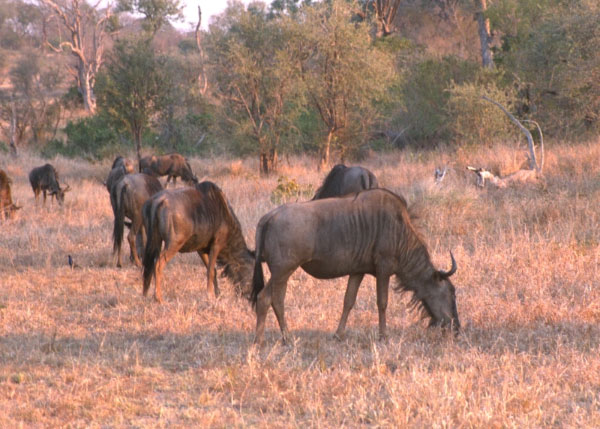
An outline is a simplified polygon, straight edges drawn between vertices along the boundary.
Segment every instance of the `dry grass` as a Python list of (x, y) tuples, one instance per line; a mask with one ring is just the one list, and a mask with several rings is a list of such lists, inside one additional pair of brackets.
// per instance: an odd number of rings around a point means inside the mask
[[(13, 197), (24, 207), (14, 219), (0, 224), (0, 427), (380, 427), (600, 427), (600, 305), (598, 208), (600, 204), (600, 143), (549, 148), (544, 184), (516, 188), (477, 190), (465, 165), (482, 165), (506, 175), (524, 160), (508, 147), (463, 151), (451, 156), (442, 152), (389, 154), (365, 162), (384, 186), (403, 194), (419, 209), (421, 225), (436, 264), (447, 269), (451, 249), (460, 265), (454, 280), (463, 333), (456, 339), (428, 329), (406, 306), (408, 297), (393, 295), (388, 311), (389, 341), (376, 340), (377, 318), (373, 279), (365, 281), (349, 320), (347, 340), (340, 342), (332, 338), (342, 307), (345, 279), (319, 282), (299, 271), (291, 279), (285, 303), (294, 341), (283, 347), (273, 313), (269, 314), (265, 347), (258, 349), (252, 346), (255, 317), (247, 302), (235, 296), (231, 286), (222, 279), (224, 295), (214, 302), (206, 297), (205, 271), (196, 254), (179, 255), (166, 267), (165, 304), (159, 305), (141, 296), (141, 272), (133, 266), (117, 270), (111, 262), (112, 211), (103, 185), (109, 166), (59, 159), (52, 161), (72, 188), (64, 207), (35, 208), (26, 173), (44, 161), (26, 153), (16, 160), (0, 156), (0, 164), (14, 180)], [(254, 161), (194, 160), (191, 167), (223, 187), (237, 213), (252, 248), (257, 220), (273, 206), (269, 198), (278, 178), (259, 179)], [(323, 176), (311, 168), (312, 160), (298, 157), (282, 167), (282, 174), (316, 188)], [(440, 187), (433, 184), (433, 168), (450, 160), (452, 169)], [(69, 269), (66, 255), (72, 254), (78, 268)]]

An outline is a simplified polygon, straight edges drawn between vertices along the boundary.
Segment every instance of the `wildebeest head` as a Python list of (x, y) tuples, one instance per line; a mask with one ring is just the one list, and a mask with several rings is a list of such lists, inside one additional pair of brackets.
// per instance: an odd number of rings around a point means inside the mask
[(67, 183), (66, 187), (58, 187), (58, 188), (51, 191), (50, 194), (55, 196), (59, 204), (62, 205), (64, 202), (65, 193), (71, 190), (70, 184), (69, 186)]
[[(430, 321), (429, 326), (437, 326), (451, 328), (458, 334), (460, 326), (457, 309), (456, 302), (455, 288), (449, 278), (458, 270), (456, 262), (451, 252), (451, 261), (452, 265), (450, 271), (444, 271), (440, 270), (434, 271), (425, 278), (420, 280), (422, 283), (418, 289), (414, 290), (414, 294), (412, 300), (413, 305), (422, 308), (426, 316), (430, 316)], [(412, 287), (400, 286), (406, 290), (412, 290)]]
[(133, 173), (135, 169), (135, 167), (133, 161), (120, 155), (115, 158), (115, 159), (110, 170), (120, 167), (124, 168), (125, 174)]

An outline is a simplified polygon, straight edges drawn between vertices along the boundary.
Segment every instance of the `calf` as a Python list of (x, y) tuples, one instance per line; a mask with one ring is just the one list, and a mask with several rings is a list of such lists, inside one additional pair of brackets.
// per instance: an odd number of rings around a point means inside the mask
[(40, 193), (43, 193), (43, 203), (45, 206), (46, 198), (46, 193), (49, 192), (49, 195), (53, 198), (55, 197), (59, 204), (62, 205), (64, 201), (64, 194), (71, 189), (68, 184), (65, 188), (61, 188), (58, 181), (59, 179), (56, 169), (50, 164), (45, 164), (45, 165), (32, 169), (29, 175), (29, 180), (35, 196), (36, 204)]

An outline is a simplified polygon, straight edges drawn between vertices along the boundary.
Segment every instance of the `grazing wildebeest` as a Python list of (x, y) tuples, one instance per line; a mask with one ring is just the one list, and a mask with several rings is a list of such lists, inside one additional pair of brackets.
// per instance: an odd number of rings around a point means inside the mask
[[(216, 262), (224, 266), (224, 273), (238, 285), (242, 293), (247, 293), (250, 285), (254, 255), (246, 246), (240, 223), (222, 191), (214, 183), (206, 181), (190, 187), (173, 190), (165, 190), (153, 196), (143, 205), (143, 216), (148, 238), (143, 263), (143, 294), (147, 294), (153, 274), (155, 278), (155, 299), (162, 303), (161, 290), (161, 281), (163, 270), (167, 262), (177, 253), (197, 251), (207, 269), (207, 290), (209, 294), (213, 283), (215, 296), (219, 294), (216, 278)], [(163, 240), (165, 244), (161, 252), (161, 247)]]
[(140, 241), (143, 247), (146, 241), (146, 234), (143, 226), (142, 211), (142, 206), (150, 197), (163, 189), (162, 186), (157, 178), (141, 173), (134, 173), (123, 176), (110, 190), (110, 195), (114, 216), (113, 241), (113, 255), (117, 254), (117, 267), (121, 267), (121, 249), (125, 223), (124, 218), (127, 217), (131, 220), (130, 230), (128, 236), (128, 240), (130, 247), (130, 258), (137, 266), (141, 266), (136, 244), (138, 233), (140, 236)]
[(8, 176), (5, 171), (0, 169), (0, 219), (4, 219), (6, 216), (11, 218), (15, 211), (22, 207), (17, 206), (12, 202), (12, 198), (10, 184), (11, 186), (12, 180)]
[(342, 164), (338, 164), (332, 168), (324, 180), (323, 184), (316, 192), (312, 200), (315, 200), (346, 195), (350, 193), (355, 193), (364, 190), (378, 187), (378, 183), (374, 174), (367, 169), (359, 166), (348, 167)]
[(29, 174), (29, 180), (35, 196), (36, 204), (41, 191), (43, 194), (43, 203), (45, 206), (46, 198), (46, 192), (48, 191), (53, 200), (54, 196), (61, 206), (64, 201), (64, 194), (71, 189), (69, 185), (62, 189), (59, 184), (59, 177), (55, 168), (50, 164), (45, 164), (45, 165), (32, 169)]
[(114, 161), (105, 184), (109, 192), (114, 184), (116, 184), (124, 175), (133, 173), (135, 169), (133, 161), (130, 160), (119, 155)]
[[(257, 321), (255, 342), (262, 343), (268, 309), (272, 305), (285, 342), (289, 334), (284, 315), (284, 301), (288, 279), (298, 267), (317, 279), (330, 279), (349, 275), (342, 313), (335, 337), (343, 338), (348, 315), (355, 302), (359, 286), (365, 274), (375, 275), (379, 318), (379, 334), (383, 339), (386, 335), (386, 312), (390, 277), (395, 274), (399, 285), (393, 289), (413, 292), (413, 303), (431, 318), (430, 325), (452, 326), (458, 333), (459, 323), (455, 299), (455, 289), (449, 278), (456, 270), (456, 262), (452, 256), (452, 269), (447, 272), (437, 270), (433, 266), (426, 246), (412, 224), (405, 199), (385, 189), (373, 189), (343, 197), (283, 205), (266, 214), (260, 219), (256, 232), (255, 266), (251, 299), (257, 314)], [(261, 261), (266, 261), (272, 276), (265, 287)]]
[(139, 171), (148, 174), (152, 173), (153, 175), (161, 177), (167, 175), (166, 186), (172, 178), (172, 182), (175, 186), (177, 177), (181, 177), (183, 181), (189, 184), (193, 184), (198, 183), (198, 179), (193, 173), (189, 162), (181, 155), (177, 153), (174, 153), (161, 156), (148, 156), (140, 159), (139, 166)]

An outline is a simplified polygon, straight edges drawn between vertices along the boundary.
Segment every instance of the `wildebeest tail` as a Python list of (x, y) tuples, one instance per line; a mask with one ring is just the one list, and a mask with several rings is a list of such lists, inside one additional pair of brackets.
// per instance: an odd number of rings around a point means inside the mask
[(158, 209), (162, 202), (150, 199), (142, 206), (142, 212), (143, 220), (147, 235), (147, 243), (144, 251), (143, 266), (143, 290), (145, 296), (147, 294), (154, 272), (156, 262), (160, 253), (162, 243), (156, 218)]
[(249, 299), (251, 303), (253, 308), (256, 309), (257, 302), (260, 291), (264, 289), (264, 275), (262, 265), (262, 254), (264, 231), (266, 224), (259, 224), (256, 236), (255, 263), (253, 276), (252, 283), (252, 289), (251, 294)]
[(111, 199), (113, 203), (114, 213), (113, 243), (113, 254), (117, 252), (121, 248), (123, 239), (124, 229), (124, 194), (125, 194), (127, 185), (122, 186), (114, 185), (111, 189)]

